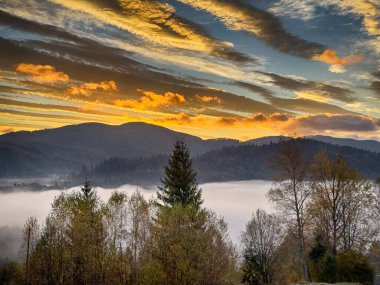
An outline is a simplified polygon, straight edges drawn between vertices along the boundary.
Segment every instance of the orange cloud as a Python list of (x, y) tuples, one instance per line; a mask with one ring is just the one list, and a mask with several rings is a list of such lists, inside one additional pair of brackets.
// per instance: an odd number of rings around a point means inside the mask
[(181, 113), (177, 115), (172, 115), (164, 116), (160, 118), (157, 118), (152, 121), (155, 123), (171, 124), (178, 125), (195, 125), (200, 126), (198, 125), (203, 125), (206, 123), (206, 119), (204, 117), (198, 116), (191, 116), (187, 114), (183, 113)]
[(326, 113), (314, 115), (307, 114), (291, 117), (287, 114), (283, 113), (274, 113), (270, 116), (266, 116), (260, 113), (245, 117), (223, 117), (201, 116), (194, 116), (183, 113), (176, 115), (163, 116), (159, 118), (152, 119), (150, 122), (165, 125), (193, 127), (197, 127), (201, 126), (206, 128), (219, 129), (239, 130), (244, 129), (245, 131), (252, 130), (252, 128), (258, 128), (261, 130), (268, 130), (277, 134), (292, 135), (296, 132), (299, 135), (304, 135), (328, 133), (332, 131), (337, 133), (345, 132), (349, 133), (356, 132), (364, 133), (379, 130), (380, 126), (380, 121), (368, 116), (360, 115), (352, 115), (330, 114)]
[(48, 65), (39, 65), (23, 63), (21, 63), (17, 65), (16, 70), (17, 72), (25, 74), (30, 75), (32, 76), (34, 80), (42, 82), (54, 83), (55, 82), (66, 82), (69, 80), (69, 76), (65, 73), (56, 71), (55, 67)]
[(263, 113), (258, 113), (248, 117), (222, 117), (218, 119), (218, 123), (219, 123), (223, 125), (231, 125), (240, 124), (247, 125), (252, 124), (273, 125), (270, 123), (277, 122), (285, 122), (289, 120), (288, 114), (274, 113), (269, 116), (265, 116)]
[(167, 92), (162, 95), (155, 93), (151, 91), (143, 91), (144, 96), (143, 96), (138, 100), (117, 100), (113, 103), (118, 106), (136, 109), (143, 110), (154, 109), (163, 106), (174, 106), (183, 104), (187, 101), (183, 95), (177, 93)]
[(214, 102), (212, 101), (219, 103), (223, 102), (222, 101), (222, 99), (216, 96), (202, 96), (196, 95), (196, 98), (200, 101), (207, 103), (210, 102)]
[(275, 128), (279, 127), (281, 123), (286, 123), (290, 119), (287, 114), (275, 113), (269, 116), (265, 116), (265, 115), (261, 113), (255, 114), (251, 116), (245, 117), (240, 116), (232, 117), (226, 117), (224, 116), (220, 117), (197, 115), (190, 115), (183, 113), (179, 113), (181, 114), (175, 115), (162, 116), (162, 117), (153, 119), (152, 122), (155, 123), (175, 125), (200, 126), (200, 125), (214, 128), (235, 127), (260, 126), (266, 128)]
[(14, 128), (8, 127), (10, 128), (0, 128), (0, 134), (4, 134), (12, 132), (14, 132), (17, 130)]
[(345, 66), (350, 65), (361, 62), (363, 60), (363, 56), (359, 54), (360, 55), (352, 55), (345, 57), (340, 58), (335, 50), (325, 50), (322, 54), (314, 57), (313, 59), (315, 60), (324, 62), (328, 64), (338, 65)]
[(270, 121), (280, 121), (284, 122), (289, 120), (289, 116), (287, 114), (275, 113), (269, 116), (269, 118)]
[(92, 93), (92, 91), (106, 91), (111, 90), (118, 91), (115, 81), (110, 80), (112, 81), (105, 81), (98, 83), (86, 83), (82, 85), (78, 86), (73, 86), (67, 91), (72, 95), (77, 95), (90, 96)]

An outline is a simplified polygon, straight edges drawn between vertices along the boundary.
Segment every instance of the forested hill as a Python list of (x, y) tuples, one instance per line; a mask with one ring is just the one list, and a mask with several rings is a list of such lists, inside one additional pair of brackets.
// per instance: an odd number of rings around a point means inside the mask
[(97, 123), (86, 123), (77, 125), (66, 126), (60, 128), (29, 132), (18, 132), (5, 134), (0, 136), (0, 178), (11, 177), (46, 177), (53, 174), (66, 175), (71, 171), (80, 169), (84, 165), (97, 164), (114, 156), (125, 158), (148, 157), (154, 155), (170, 153), (173, 143), (178, 139), (184, 139), (193, 155), (199, 154), (228, 145), (240, 144), (237, 140), (226, 139), (206, 140), (186, 134), (177, 132), (161, 127), (144, 123), (128, 123), (123, 125), (115, 126)]
[[(11, 133), (0, 136), (0, 178), (38, 178), (56, 175), (65, 177), (73, 172), (78, 174), (83, 166), (94, 168), (91, 172), (98, 173), (101, 181), (115, 177), (115, 181), (132, 181), (136, 180), (157, 181), (164, 164), (168, 160), (164, 157), (170, 153), (174, 142), (178, 139), (184, 139), (192, 155), (202, 181), (222, 181), (233, 179), (271, 178), (271, 171), (266, 168), (265, 159), (276, 151), (276, 145), (271, 144), (290, 138), (284, 137), (265, 137), (243, 142), (230, 139), (220, 139), (204, 140), (198, 137), (178, 132), (159, 126), (143, 123), (128, 123), (123, 125), (115, 126), (96, 123), (87, 123), (40, 131)], [(363, 159), (356, 161), (353, 157), (348, 159), (371, 177), (378, 175), (375, 164), (377, 155), (353, 149), (345, 150), (344, 145), (348, 144), (357, 148), (374, 151), (380, 154), (380, 142), (374, 141), (363, 141), (325, 137), (313, 137), (313, 139), (326, 141), (323, 143), (311, 143), (318, 149), (334, 149), (330, 152), (341, 150), (347, 152), (349, 156), (362, 155)], [(339, 145), (343, 148), (330, 145), (330, 143)]]
[[(281, 142), (261, 145), (248, 144), (225, 147), (221, 149), (210, 151), (200, 155), (196, 156), (193, 160), (194, 167), (198, 173), (199, 182), (210, 182), (239, 180), (262, 179), (272, 179), (274, 173), (268, 162), (271, 157), (279, 151)], [(94, 184), (102, 186), (118, 186), (126, 183), (145, 184), (157, 184), (164, 173), (164, 167), (168, 159), (168, 155), (158, 155), (147, 158), (131, 159), (124, 159), (115, 157), (104, 161), (91, 169), (87, 169), (80, 172), (73, 176), (71, 181), (74, 185), (80, 183), (86, 175)], [(372, 179), (377, 178), (380, 174), (380, 153), (376, 153), (351, 147), (339, 146), (310, 139), (298, 139), (296, 142), (304, 152), (306, 159), (311, 161), (314, 155), (322, 151), (326, 152), (329, 156), (333, 157), (339, 153), (347, 160), (350, 166), (357, 169), (362, 173)]]

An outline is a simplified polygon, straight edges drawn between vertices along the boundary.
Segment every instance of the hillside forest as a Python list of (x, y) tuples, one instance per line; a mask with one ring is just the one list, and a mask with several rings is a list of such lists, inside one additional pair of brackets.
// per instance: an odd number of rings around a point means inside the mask
[(379, 185), (369, 180), (349, 165), (341, 153), (330, 154), (319, 152), (311, 158), (304, 154), (304, 150), (295, 139), (280, 141), (278, 150), (267, 157), (267, 167), (274, 173), (272, 186), (267, 193), (267, 197), (274, 205), (275, 211), (270, 213), (260, 209), (252, 209), (252, 216), (241, 235), (241, 243), (237, 246), (230, 240), (227, 222), (203, 206), (202, 191), (198, 185), (198, 173), (194, 170), (190, 153), (184, 141), (178, 140), (174, 145), (157, 192), (157, 198), (148, 201), (138, 191), (131, 195), (115, 191), (107, 202), (101, 200), (90, 182), (86, 179), (79, 192), (71, 193), (62, 192), (52, 203), (50, 213), (43, 222), (31, 217), (25, 222), (19, 262), (13, 260), (0, 266), (0, 284), (174, 284), (240, 284), (259, 285), (264, 284), (283, 285), (301, 282), (357, 282), (363, 284), (372, 284), (375, 272), (379, 272), (380, 253), (379, 230), (380, 200)]

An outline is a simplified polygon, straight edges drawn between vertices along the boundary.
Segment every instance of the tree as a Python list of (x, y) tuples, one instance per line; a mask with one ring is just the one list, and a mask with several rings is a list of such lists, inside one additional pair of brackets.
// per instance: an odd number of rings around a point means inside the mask
[(350, 168), (341, 155), (337, 155), (335, 159), (331, 159), (324, 153), (319, 153), (315, 159), (315, 163), (311, 166), (312, 180), (312, 201), (309, 206), (308, 210), (313, 220), (314, 226), (323, 236), (326, 240), (329, 251), (334, 255), (353, 249), (362, 249), (368, 242), (372, 235), (372, 228), (370, 222), (371, 210), (373, 203), (373, 193), (370, 183), (354, 169)]
[(106, 275), (105, 277), (108, 282), (116, 284), (126, 284), (131, 277), (131, 273), (128, 267), (131, 258), (127, 251), (125, 244), (128, 236), (128, 228), (127, 224), (128, 220), (128, 197), (125, 193), (117, 192), (113, 192), (106, 205), (105, 206), (103, 219), (106, 231), (105, 244), (107, 254), (106, 261)]
[(158, 199), (162, 201), (164, 205), (172, 206), (178, 203), (184, 205), (193, 205), (198, 208), (199, 208), (203, 201), (201, 197), (201, 189), (198, 188), (198, 184), (196, 178), (197, 174), (192, 167), (192, 162), (190, 158), (190, 154), (183, 140), (179, 140), (175, 142), (173, 152), (170, 157), (168, 165), (165, 168), (165, 177), (161, 180), (162, 186), (157, 187), (161, 190), (157, 192)]
[(321, 272), (323, 271), (323, 267), (325, 263), (324, 259), (327, 253), (327, 249), (325, 245), (325, 242), (322, 235), (320, 234), (316, 234), (315, 237), (315, 242), (311, 247), (309, 253), (309, 258), (311, 262), (311, 267), (310, 265), (311, 273), (311, 279), (314, 280), (321, 280)]
[(9, 285), (18, 285), (25, 284), (24, 276), (24, 272), (22, 266), (16, 262), (14, 261), (9, 261), (11, 262), (7, 262), (0, 265), (0, 284)]
[(338, 271), (337, 265), (336, 256), (333, 255), (329, 253), (326, 253), (323, 258), (321, 263), (319, 275), (319, 280), (323, 282), (335, 283), (337, 279), (337, 269)]
[(360, 282), (360, 284), (368, 285), (373, 284), (374, 274), (374, 270), (370, 265), (366, 256), (359, 252), (351, 250), (337, 256), (338, 276), (339, 281), (354, 282)]
[(268, 197), (287, 218), (289, 222), (290, 230), (296, 235), (299, 246), (299, 257), (305, 281), (310, 281), (310, 276), (305, 243), (305, 221), (306, 207), (310, 193), (307, 181), (308, 169), (308, 162), (301, 151), (300, 140), (291, 140), (280, 142), (280, 150), (270, 161), (271, 166), (278, 172), (274, 180), (274, 184), (268, 193)]
[(236, 264), (237, 257), (233, 246), (226, 232), (227, 227), (223, 220), (217, 219), (213, 213), (203, 209), (199, 209), (192, 205), (184, 206), (180, 204), (176, 204), (171, 207), (163, 207), (159, 208), (152, 231), (150, 239), (150, 257), (145, 265), (143, 277), (143, 284), (171, 284), (175, 285), (190, 284), (237, 284), (236, 279), (237, 275)]
[(28, 218), (24, 226), (23, 235), (23, 252), (25, 256), (25, 284), (28, 285), (31, 283), (30, 280), (30, 268), (31, 268), (30, 264), (30, 259), (31, 255), (35, 248), (38, 240), (39, 232), (39, 227), (37, 219), (35, 217), (31, 217), (29, 218)]
[(96, 193), (87, 180), (80, 191), (70, 194), (63, 193), (56, 198), (52, 205), (52, 210), (46, 220), (42, 229), (41, 233), (36, 241), (36, 245), (30, 253), (30, 261), (34, 264), (30, 269), (30, 284), (58, 284), (66, 282), (70, 284), (103, 284), (104, 279), (105, 259), (105, 233), (102, 218), (103, 215), (102, 206)]
[(128, 204), (128, 235), (127, 242), (131, 255), (132, 284), (140, 284), (142, 280), (143, 266), (147, 262), (149, 247), (149, 240), (152, 226), (151, 203), (147, 202), (139, 192), (135, 192), (130, 198)]
[[(373, 213), (376, 218), (375, 217), (374, 221), (376, 224), (377, 229), (380, 230), (380, 220), (376, 217), (379, 217), (380, 215), (380, 176), (378, 177), (377, 177), (374, 183), (374, 188), (375, 192), (374, 196), (375, 202), (374, 200), (374, 205), (373, 210), (374, 208), (374, 213)], [(379, 233), (380, 232), (376, 233), (379, 234)]]
[(142, 272), (143, 265), (148, 257), (149, 239), (152, 221), (151, 216), (151, 203), (148, 203), (138, 191), (130, 197), (123, 193), (118, 192), (114, 192), (105, 206), (104, 222), (107, 234), (106, 239), (106, 250), (107, 254), (106, 271), (106, 277), (108, 284), (141, 284)]
[(299, 257), (299, 244), (298, 239), (294, 238), (294, 234), (288, 231), (283, 235), (282, 242), (277, 249), (274, 256), (272, 265), (275, 270), (273, 270), (272, 283), (274, 285), (289, 285), (297, 283), (303, 278), (303, 271), (301, 266), (300, 268)]
[(242, 235), (242, 241), (244, 246), (243, 281), (244, 283), (252, 285), (261, 284), (267, 284), (271, 282), (272, 269), (272, 264), (275, 252), (281, 241), (281, 230), (279, 218), (272, 214), (268, 214), (263, 210), (258, 209), (247, 224), (245, 232)]
[(91, 284), (103, 282), (105, 259), (104, 245), (105, 239), (105, 230), (103, 222), (103, 211), (101, 203), (93, 187), (86, 181), (82, 187), (80, 192), (69, 197), (71, 209), (70, 223), (67, 231), (68, 239), (68, 248), (72, 255), (73, 279), (73, 284)]
[(94, 193), (93, 188), (88, 180), (86, 178), (86, 180), (82, 186), (81, 185), (81, 190), (84, 197), (84, 198), (89, 199), (94, 196)]

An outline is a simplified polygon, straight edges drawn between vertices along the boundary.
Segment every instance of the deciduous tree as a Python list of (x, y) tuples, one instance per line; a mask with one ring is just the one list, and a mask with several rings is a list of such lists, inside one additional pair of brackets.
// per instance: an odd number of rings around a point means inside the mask
[(373, 203), (373, 192), (370, 183), (354, 169), (350, 168), (341, 155), (337, 155), (335, 159), (331, 159), (325, 153), (321, 153), (316, 156), (315, 163), (311, 166), (312, 178), (313, 182), (312, 187), (312, 201), (309, 206), (309, 212), (314, 222), (314, 226), (324, 237), (327, 241), (328, 248), (333, 255), (353, 249), (362, 249), (370, 240), (373, 233), (370, 222), (371, 210)]
[(268, 214), (263, 210), (258, 209), (246, 226), (246, 230), (242, 233), (242, 242), (244, 246), (243, 278), (243, 282), (251, 285), (262, 284), (266, 284), (270, 283), (273, 270), (273, 261), (276, 249), (280, 245), (282, 237), (279, 218), (273, 214)]
[(305, 225), (306, 221), (305, 217), (307, 204), (310, 193), (310, 189), (308, 183), (308, 160), (303, 154), (298, 140), (293, 139), (281, 142), (280, 151), (270, 160), (271, 166), (278, 172), (274, 178), (274, 183), (268, 194), (269, 199), (272, 201), (288, 220), (290, 229), (297, 238), (299, 246), (299, 256), (304, 278), (306, 281), (310, 281), (310, 276), (305, 243)]

